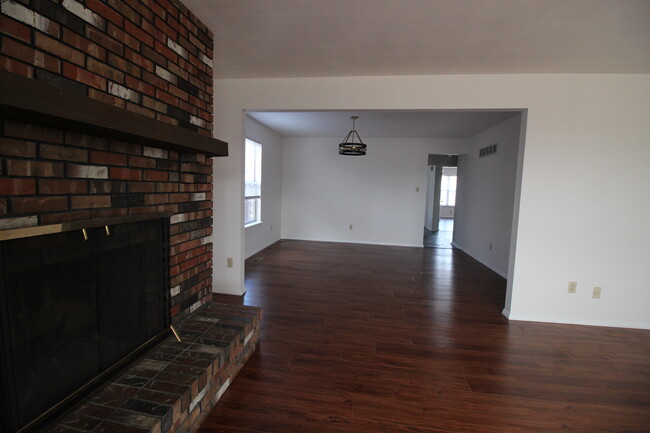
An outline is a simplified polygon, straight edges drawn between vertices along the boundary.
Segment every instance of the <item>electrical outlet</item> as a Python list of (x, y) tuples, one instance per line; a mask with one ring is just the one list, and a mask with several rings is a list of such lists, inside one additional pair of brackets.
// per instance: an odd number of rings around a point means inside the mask
[(227, 268), (233, 268), (233, 258), (229, 257), (227, 259)]
[(349, 230), (352, 230), (353, 229), (353, 225), (351, 223), (349, 226)]
[(597, 299), (599, 299), (601, 296), (601, 287), (593, 287), (593, 289), (592, 298)]
[(416, 187), (416, 188), (415, 192), (418, 193), (419, 193), (419, 187)]
[(568, 287), (568, 293), (576, 293), (577, 287), (577, 283), (575, 282), (569, 282)]

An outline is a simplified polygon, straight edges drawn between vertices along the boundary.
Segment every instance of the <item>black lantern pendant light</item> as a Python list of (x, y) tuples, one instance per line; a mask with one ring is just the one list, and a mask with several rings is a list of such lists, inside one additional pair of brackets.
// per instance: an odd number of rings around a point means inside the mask
[[(351, 131), (347, 135), (344, 139), (339, 145), (339, 154), (343, 155), (358, 156), (366, 155), (367, 146), (362, 142), (361, 138), (355, 129), (355, 122), (358, 116), (350, 116), (353, 122), (353, 126)], [(359, 142), (355, 142), (355, 136), (358, 141)]]

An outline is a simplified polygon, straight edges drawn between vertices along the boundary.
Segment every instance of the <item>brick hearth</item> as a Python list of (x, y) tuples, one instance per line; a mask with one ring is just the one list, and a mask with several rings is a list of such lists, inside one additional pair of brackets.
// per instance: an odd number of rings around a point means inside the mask
[(204, 417), (219, 400), (259, 342), (261, 310), (257, 308), (212, 303), (194, 313), (179, 325), (179, 333), (183, 341), (179, 342), (171, 337), (144, 355), (127, 370), (74, 408), (51, 428), (46, 430), (51, 433), (78, 432), (178, 433), (196, 430)]

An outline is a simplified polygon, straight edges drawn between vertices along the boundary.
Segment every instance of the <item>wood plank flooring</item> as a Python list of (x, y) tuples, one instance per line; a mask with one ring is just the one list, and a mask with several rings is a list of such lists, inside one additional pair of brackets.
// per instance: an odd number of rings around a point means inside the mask
[(246, 295), (242, 297), (218, 297), (219, 301), (241, 302), (263, 308), (261, 345), (201, 427), (200, 432), (250, 433), (269, 432), (296, 433), (413, 433), (650, 432), (650, 331), (508, 321), (502, 315), (506, 281), (459, 250), (410, 248), (282, 240), (246, 261)]

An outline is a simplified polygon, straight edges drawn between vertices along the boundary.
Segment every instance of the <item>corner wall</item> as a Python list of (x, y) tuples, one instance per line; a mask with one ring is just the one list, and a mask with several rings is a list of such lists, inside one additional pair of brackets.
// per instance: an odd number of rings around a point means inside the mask
[[(457, 196), (455, 213), (453, 245), (467, 253), (505, 278), (508, 278), (508, 267), (512, 228), (518, 151), (520, 144), (520, 131), (521, 115), (517, 115), (471, 138), (467, 154), (459, 156)], [(479, 149), (497, 143), (497, 153), (479, 158)]]
[(283, 184), (282, 237), (286, 239), (314, 240), (422, 247), (427, 187), (428, 155), (432, 153), (463, 153), (466, 148), (465, 140), (443, 139), (392, 139), (364, 138), (369, 150), (363, 158), (338, 155), (338, 144), (340, 137), (323, 138), (313, 137), (286, 137), (284, 141)]

